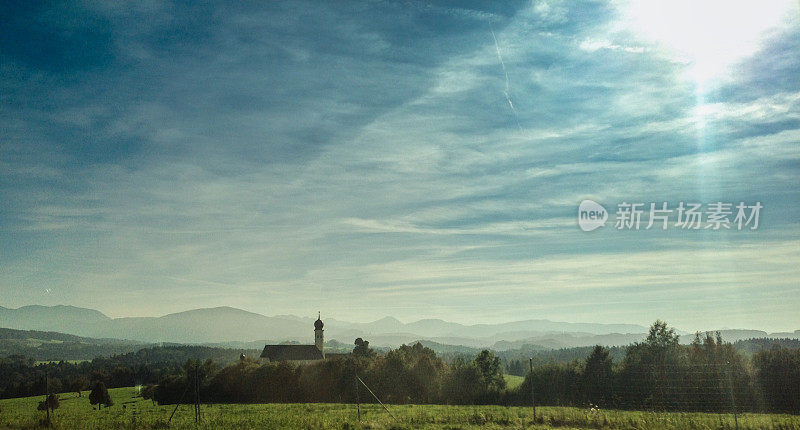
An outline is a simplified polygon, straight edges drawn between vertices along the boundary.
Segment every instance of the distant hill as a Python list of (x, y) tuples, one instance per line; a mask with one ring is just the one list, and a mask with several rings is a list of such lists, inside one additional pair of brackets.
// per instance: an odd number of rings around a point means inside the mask
[(626, 345), (644, 340), (646, 336), (646, 333), (623, 334), (616, 333), (604, 334), (576, 333), (547, 333), (530, 337), (524, 339), (513, 341), (498, 341), (493, 345), (493, 349), (500, 350), (504, 350), (517, 349), (524, 345), (537, 345), (541, 348), (550, 349), (555, 349), (577, 347), (587, 347), (597, 345), (613, 346), (618, 345)]
[[(701, 332), (701, 337), (708, 333), (714, 337), (718, 331), (725, 342), (735, 342), (739, 340), (754, 338), (764, 338), (771, 337), (767, 332), (759, 330), (726, 329), (724, 330)], [(684, 344), (690, 344), (694, 339), (696, 335), (693, 333), (680, 336), (680, 342)]]
[[(291, 341), (307, 344), (313, 343), (313, 321), (317, 318), (285, 315), (271, 317), (230, 307), (196, 309), (155, 317), (110, 318), (97, 310), (68, 306), (44, 306), (35, 305), (12, 309), (0, 307), (0, 327), (24, 330), (55, 331), (84, 337), (124, 339), (147, 343), (173, 342), (178, 343), (211, 344), (239, 343), (254, 347), (268, 343)], [(624, 345), (643, 339), (647, 331), (646, 327), (628, 324), (600, 324), (557, 322), (540, 319), (529, 319), (507, 323), (466, 325), (437, 319), (427, 319), (406, 323), (389, 316), (367, 323), (355, 323), (324, 316), (326, 340), (336, 340), (350, 346), (356, 337), (368, 339), (374, 347), (394, 347), (419, 340), (475, 348), (514, 349), (524, 345), (537, 345), (542, 348), (561, 348), (596, 345)], [(755, 337), (772, 337), (766, 333), (755, 330), (724, 330), (723, 339), (730, 341)], [(687, 344), (693, 336), (684, 335), (681, 340)], [(800, 338), (800, 331), (793, 336)]]
[(734, 347), (745, 356), (750, 356), (764, 350), (768, 350), (777, 347), (791, 349), (800, 349), (800, 339), (794, 338), (754, 338), (750, 339), (738, 340), (733, 343)]
[(53, 330), (85, 337), (127, 339), (152, 343), (163, 342), (196, 343), (239, 341), (250, 341), (262, 339), (285, 340), (309, 339), (309, 326), (298, 320), (267, 317), (262, 315), (238, 309), (227, 307), (200, 309), (166, 315), (161, 317), (109, 318), (98, 311), (67, 306), (26, 306), (18, 309), (0, 308), (0, 327), (28, 330)]
[(4, 341), (11, 340), (27, 340), (25, 341), (36, 340), (46, 342), (61, 343), (68, 342), (113, 345), (142, 345), (142, 343), (134, 341), (110, 338), (88, 338), (64, 333), (49, 331), (25, 330), (20, 330), (4, 328), (0, 328), (0, 340)]
[[(91, 360), (97, 357), (106, 357), (135, 353), (139, 355), (153, 351), (169, 355), (179, 351), (184, 354), (200, 351), (203, 357), (224, 357), (228, 362), (243, 352), (251, 356), (257, 356), (266, 341), (207, 343), (200, 345), (187, 345), (179, 343), (162, 343), (158, 345), (127, 340), (83, 337), (64, 333), (0, 328), (0, 358), (12, 355), (22, 355), (38, 361)], [(595, 344), (570, 347), (553, 347), (521, 342), (498, 342), (494, 352), (507, 364), (514, 359), (525, 362), (532, 357), (535, 364), (568, 362), (575, 359), (584, 360)], [(748, 357), (760, 351), (776, 347), (800, 349), (800, 339), (780, 338), (752, 338), (733, 342), (734, 347)], [(472, 347), (461, 344), (450, 344), (421, 339), (420, 343), (432, 349), (448, 362), (458, 356), (473, 357), (484, 347)], [(334, 353), (348, 353), (354, 346), (330, 339), (326, 344), (326, 351)], [(624, 355), (625, 346), (607, 346), (611, 351), (612, 358), (618, 362)], [(605, 336), (582, 336), (577, 337), (588, 343), (587, 339), (603, 339)], [(378, 353), (385, 353), (389, 348), (376, 346)], [(403, 343), (412, 344), (418, 340), (411, 340)], [(613, 335), (604, 339), (617, 339)], [(298, 343), (293, 341), (284, 341), (290, 343)]]
[[(43, 306), (33, 305), (16, 309), (0, 308), (0, 326), (25, 330), (53, 330), (85, 337), (127, 339), (146, 342), (212, 343), (265, 341), (278, 342), (291, 340), (311, 344), (314, 318), (305, 318), (289, 315), (271, 317), (230, 307), (197, 309), (155, 317), (110, 318), (99, 311), (69, 306)], [(385, 317), (369, 323), (352, 323), (331, 318), (325, 319), (326, 338), (339, 340), (349, 345), (357, 337), (369, 337), (374, 346), (395, 346), (421, 339), (453, 344), (463, 343), (472, 347), (488, 347), (501, 338), (513, 340), (530, 337), (551, 330), (566, 332), (584, 330), (589, 333), (609, 333), (620, 330), (630, 330), (637, 333), (645, 332), (646, 328), (633, 325), (559, 323), (545, 320), (530, 320), (492, 325), (487, 324), (465, 325), (434, 319), (422, 320), (406, 324), (392, 317)]]
[(424, 346), (429, 348), (441, 356), (447, 356), (448, 354), (455, 355), (469, 356), (470, 357), (479, 353), (482, 349), (458, 345), (454, 345), (444, 344), (428, 340), (420, 340), (419, 342)]
[(0, 357), (12, 355), (22, 355), (38, 361), (89, 360), (97, 357), (128, 353), (137, 351), (148, 345), (138, 342), (114, 339), (96, 339), (55, 332), (51, 332), (28, 330), (17, 330), (5, 328), (0, 328)]
[[(725, 329), (721, 330), (701, 332), (701, 336), (707, 333), (715, 336), (718, 331), (724, 341), (734, 343), (744, 340), (757, 339), (776, 339), (800, 339), (800, 329), (791, 333), (787, 332), (769, 333), (759, 330), (733, 329)], [(695, 336), (694, 334), (680, 336), (680, 342), (684, 344), (689, 344), (694, 340)]]
[(249, 341), (263, 339), (271, 339), (276, 341), (287, 340), (313, 339), (309, 326), (300, 321), (270, 317), (230, 307), (213, 308), (199, 309), (170, 314), (160, 317), (138, 318), (118, 318), (101, 325), (94, 326), (88, 334), (99, 337), (128, 338), (152, 342), (165, 341), (169, 342), (200, 343), (235, 341)]
[(46, 331), (51, 330), (57, 330), (68, 333), (79, 334), (85, 326), (109, 322), (111, 318), (96, 310), (64, 305), (50, 306), (30, 305), (14, 309), (5, 308), (0, 306), (0, 326), (9, 328)]

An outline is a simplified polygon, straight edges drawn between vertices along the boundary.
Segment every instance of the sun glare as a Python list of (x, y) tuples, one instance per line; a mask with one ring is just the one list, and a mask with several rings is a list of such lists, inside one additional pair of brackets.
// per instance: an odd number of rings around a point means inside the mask
[(797, 1), (781, 0), (758, 2), (753, 1), (683, 0), (640, 0), (628, 3), (624, 9), (630, 29), (648, 42), (667, 50), (679, 61), (686, 62), (688, 74), (701, 86), (712, 79), (721, 76), (730, 65), (754, 53), (758, 48), (768, 30), (779, 26), (790, 12), (797, 13)]

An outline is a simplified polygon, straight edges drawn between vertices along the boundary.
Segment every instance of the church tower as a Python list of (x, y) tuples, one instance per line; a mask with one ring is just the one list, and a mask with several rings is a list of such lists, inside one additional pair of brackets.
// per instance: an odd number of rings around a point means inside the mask
[(324, 355), (325, 357), (324, 350), (324, 344), (323, 327), (324, 325), (321, 319), (321, 314), (318, 314), (318, 319), (314, 323), (315, 342), (315, 346), (321, 351), (324, 359)]

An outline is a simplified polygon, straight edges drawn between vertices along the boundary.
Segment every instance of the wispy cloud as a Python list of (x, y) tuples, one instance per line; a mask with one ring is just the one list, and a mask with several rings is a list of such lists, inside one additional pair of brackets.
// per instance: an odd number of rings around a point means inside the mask
[[(756, 52), (735, 64), (699, 98), (683, 62), (626, 28), (617, 4), (538, 2), (530, 4), (494, 4), (472, 9), (422, 5), (290, 3), (219, 8), (170, 4), (25, 6), (0, 32), (0, 91), (2, 95), (0, 155), (0, 290), (8, 305), (63, 303), (95, 307), (115, 315), (158, 314), (198, 306), (225, 304), (265, 313), (306, 313), (328, 306), (331, 314), (357, 311), (364, 320), (386, 312), (402, 318), (439, 316), (460, 321), (466, 309), (477, 319), (500, 320), (530, 317), (646, 323), (654, 315), (680, 321), (686, 329), (741, 325), (735, 315), (747, 315), (754, 327), (793, 328), (800, 319), (777, 299), (797, 283), (797, 225), (800, 62), (797, 58), (797, 26), (780, 24)], [(758, 200), (765, 204), (762, 227), (753, 235), (657, 234), (604, 231), (586, 235), (573, 223), (578, 202), (589, 197), (610, 206), (621, 201)], [(23, 18), (35, 16), (42, 27), (32, 29)], [(388, 297), (397, 308), (383, 311)], [(154, 291), (166, 299), (152, 304)]]
[(521, 130), (521, 126), (519, 122), (519, 117), (514, 106), (510, 93), (510, 83), (507, 70), (501, 54), (499, 45), (495, 34), (493, 29), (490, 29), (491, 34), (494, 44), (498, 60), (501, 66), (504, 77), (505, 86), (503, 92), (504, 95), (508, 103), (508, 105), (513, 115), (518, 128)]

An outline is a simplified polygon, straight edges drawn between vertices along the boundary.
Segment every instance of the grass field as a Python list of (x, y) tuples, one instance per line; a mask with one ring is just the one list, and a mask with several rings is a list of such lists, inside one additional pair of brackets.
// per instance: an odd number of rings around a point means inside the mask
[(503, 375), (507, 385), (507, 388), (512, 389), (517, 387), (522, 384), (525, 378), (521, 376), (512, 375), (506, 374)]
[[(202, 406), (202, 428), (387, 429), (397, 428), (460, 429), (494, 428), (499, 429), (523, 428), (546, 429), (554, 428), (575, 429), (734, 429), (734, 421), (731, 415), (688, 413), (659, 413), (620, 411), (591, 411), (583, 409), (559, 407), (537, 407), (538, 419), (535, 425), (531, 408), (487, 406), (393, 405), (388, 406), (397, 421), (377, 405), (362, 406), (362, 418), (359, 423), (355, 404), (261, 404), (251, 405), (227, 404)], [(176, 412), (171, 425), (166, 424), (175, 406), (159, 406), (135, 396), (135, 388), (120, 388), (109, 390), (115, 405), (104, 410), (94, 410), (89, 403), (87, 391), (80, 399), (73, 394), (60, 394), (61, 404), (54, 417), (54, 428), (70, 429), (121, 428), (132, 429), (195, 428), (192, 406), (182, 405)], [(45, 414), (35, 409), (44, 396), (24, 398), (0, 400), (0, 428), (25, 428), (40, 427)], [(800, 429), (800, 416), (765, 414), (746, 414), (739, 417), (739, 429)]]

